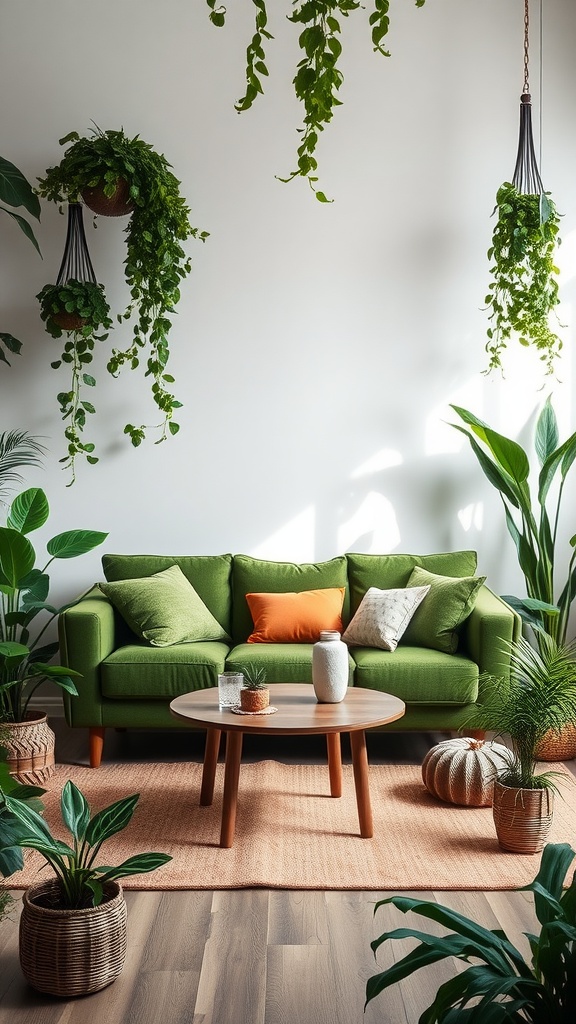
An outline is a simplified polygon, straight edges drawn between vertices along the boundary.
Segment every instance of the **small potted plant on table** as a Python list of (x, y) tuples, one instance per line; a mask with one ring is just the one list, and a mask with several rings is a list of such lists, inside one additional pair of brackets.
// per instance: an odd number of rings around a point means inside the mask
[(251, 664), (242, 669), (243, 675), (243, 682), (240, 694), (241, 710), (248, 712), (254, 713), (262, 711), (269, 706), (269, 690), (266, 683), (266, 669)]

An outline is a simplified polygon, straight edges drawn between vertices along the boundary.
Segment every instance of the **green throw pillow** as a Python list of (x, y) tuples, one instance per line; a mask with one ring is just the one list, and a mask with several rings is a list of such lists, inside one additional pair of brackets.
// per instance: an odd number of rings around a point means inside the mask
[(420, 567), (414, 567), (407, 583), (407, 587), (431, 586), (429, 592), (414, 614), (400, 642), (406, 645), (426, 647), (448, 653), (455, 653), (458, 645), (458, 629), (473, 610), (480, 588), (487, 577), (448, 577), (432, 573)]
[(170, 646), (179, 643), (229, 639), (223, 628), (209, 610), (176, 564), (167, 569), (147, 577), (99, 584), (100, 589), (112, 602), (134, 633), (158, 647)]

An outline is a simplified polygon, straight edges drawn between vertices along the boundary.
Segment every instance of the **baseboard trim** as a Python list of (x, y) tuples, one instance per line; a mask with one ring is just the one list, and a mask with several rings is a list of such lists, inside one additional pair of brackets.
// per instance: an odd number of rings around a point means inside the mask
[(64, 718), (64, 709), (62, 699), (59, 695), (44, 695), (39, 699), (38, 703), (32, 702), (32, 706), (36, 710), (45, 712), (50, 717)]

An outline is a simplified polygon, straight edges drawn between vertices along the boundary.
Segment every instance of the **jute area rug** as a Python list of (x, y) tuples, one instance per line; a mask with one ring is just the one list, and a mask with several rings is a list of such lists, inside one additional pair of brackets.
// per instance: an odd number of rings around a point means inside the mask
[[(124, 888), (153, 890), (226, 889), (248, 887), (324, 890), (506, 890), (531, 882), (537, 871), (541, 855), (517, 855), (501, 851), (496, 841), (491, 808), (463, 808), (437, 801), (423, 787), (420, 766), (371, 765), (369, 770), (374, 822), (374, 838), (360, 839), (352, 767), (343, 765), (343, 797), (330, 798), (327, 766), (311, 764), (300, 766), (267, 761), (242, 765), (235, 842), (231, 849), (219, 848), (223, 765), (218, 764), (214, 803), (209, 807), (198, 806), (202, 766), (196, 763), (113, 764), (94, 769), (60, 765), (44, 799), (46, 820), (65, 842), (69, 837), (60, 827), (59, 795), (65, 782), (71, 778), (87, 798), (93, 812), (133, 792), (142, 794), (130, 825), (104, 844), (97, 863), (115, 865), (139, 852), (166, 852), (174, 859), (152, 873), (124, 879)], [(576, 779), (560, 765), (547, 766), (562, 772), (561, 797), (556, 796), (552, 841), (576, 843)], [(24, 870), (10, 877), (10, 888), (23, 888), (47, 875), (40, 854), (27, 850)]]

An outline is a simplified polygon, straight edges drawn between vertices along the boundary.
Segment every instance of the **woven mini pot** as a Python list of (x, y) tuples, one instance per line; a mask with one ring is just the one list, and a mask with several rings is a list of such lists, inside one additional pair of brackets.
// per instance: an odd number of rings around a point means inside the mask
[(518, 853), (533, 854), (541, 851), (547, 843), (552, 823), (553, 815), (554, 793), (549, 789), (525, 789), (505, 786), (497, 780), (494, 785), (493, 812), (494, 821), (499, 844), (503, 849)]
[(488, 806), (492, 803), (494, 782), (498, 774), (509, 762), (509, 750), (500, 744), (483, 741), (468, 737), (457, 737), (440, 743), (430, 749), (424, 759), (422, 766), (422, 778), (428, 791), (440, 799), (450, 803), (466, 806)]
[(250, 712), (257, 712), (263, 710), (269, 706), (269, 688), (252, 689), (242, 688), (240, 691), (240, 705), (242, 710)]
[(121, 973), (124, 965), (127, 939), (127, 909), (121, 886), (116, 882), (106, 883), (104, 901), (98, 906), (85, 909), (62, 910), (49, 905), (56, 902), (60, 891), (56, 878), (28, 888), (23, 897), (23, 905), (20, 923), (20, 963), (24, 976), (31, 986), (41, 992), (66, 998), (84, 995), (100, 990), (113, 982)]
[(134, 210), (134, 204), (129, 195), (130, 184), (127, 180), (119, 177), (115, 191), (110, 197), (105, 195), (102, 186), (84, 189), (81, 194), (85, 205), (93, 212), (101, 216), (119, 217), (126, 216)]
[(550, 730), (545, 736), (537, 748), (536, 753), (537, 760), (548, 761), (557, 761), (570, 760), (576, 758), (576, 725), (570, 723), (558, 732)]
[(10, 774), (14, 775), (22, 784), (42, 786), (55, 774), (55, 734), (49, 726), (46, 714), (40, 712), (28, 711), (24, 722), (3, 722), (2, 727), (5, 732), (2, 743), (8, 752), (7, 761)]

